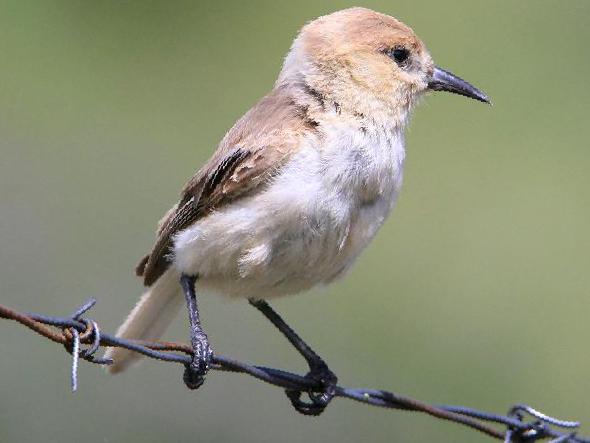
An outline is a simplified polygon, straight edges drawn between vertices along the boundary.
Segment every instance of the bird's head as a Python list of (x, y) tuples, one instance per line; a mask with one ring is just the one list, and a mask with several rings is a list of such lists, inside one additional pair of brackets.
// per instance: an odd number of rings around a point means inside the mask
[(335, 104), (344, 111), (373, 118), (388, 119), (403, 124), (412, 106), (423, 93), (429, 90), (454, 92), (484, 102), (490, 102), (486, 95), (465, 81), (435, 65), (427, 49), (411, 28), (394, 18), (365, 8), (351, 8), (318, 18), (304, 26), (296, 39), (286, 60), (278, 82), (296, 84), (304, 87), (313, 94)]

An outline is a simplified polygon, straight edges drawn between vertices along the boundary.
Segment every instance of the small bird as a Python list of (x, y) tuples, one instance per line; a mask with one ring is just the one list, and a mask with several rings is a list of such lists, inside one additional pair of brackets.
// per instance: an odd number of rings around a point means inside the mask
[[(265, 299), (296, 293), (329, 283), (344, 275), (380, 228), (396, 202), (402, 181), (405, 154), (404, 133), (412, 109), (426, 91), (447, 91), (489, 103), (488, 97), (469, 83), (435, 65), (424, 44), (409, 27), (392, 17), (364, 8), (351, 8), (323, 16), (306, 24), (295, 39), (273, 89), (254, 106), (225, 135), (212, 157), (185, 185), (179, 201), (160, 221), (154, 248), (136, 267), (148, 289), (118, 331), (119, 338), (153, 340), (160, 337), (183, 303), (183, 293), (188, 309), (194, 358), (184, 375), (187, 386), (200, 387), (213, 355), (207, 336), (201, 327), (196, 294), (205, 292), (249, 299), (285, 335), (310, 364), (310, 376), (324, 383), (324, 400), (332, 396), (336, 378), (317, 354), (271, 309)], [(121, 348), (109, 348), (106, 356), (114, 361), (109, 370), (114, 374), (127, 368), (140, 355)]]

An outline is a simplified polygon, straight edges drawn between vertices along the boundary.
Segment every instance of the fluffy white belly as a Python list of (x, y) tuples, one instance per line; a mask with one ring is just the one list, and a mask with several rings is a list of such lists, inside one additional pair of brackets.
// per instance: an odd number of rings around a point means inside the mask
[(264, 298), (300, 292), (316, 285), (329, 283), (349, 269), (355, 259), (377, 232), (394, 204), (401, 185), (404, 155), (402, 136), (397, 132), (381, 130), (370, 131), (335, 128), (324, 138), (321, 147), (308, 142), (263, 192), (240, 200), (209, 215), (176, 236), (174, 264), (182, 272), (199, 275), (200, 289), (232, 296)]

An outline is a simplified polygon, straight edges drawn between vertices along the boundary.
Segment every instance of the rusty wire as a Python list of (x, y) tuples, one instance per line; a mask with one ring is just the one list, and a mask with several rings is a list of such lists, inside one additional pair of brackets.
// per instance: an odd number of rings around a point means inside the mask
[[(398, 410), (419, 412), (465, 426), (507, 443), (533, 442), (550, 439), (550, 443), (568, 442), (573, 443), (590, 443), (590, 439), (577, 436), (576, 429), (580, 426), (579, 422), (560, 420), (549, 416), (526, 405), (514, 405), (506, 415), (495, 414), (461, 406), (433, 405), (388, 391), (337, 386), (335, 397), (341, 397), (374, 406)], [(142, 354), (153, 359), (187, 365), (191, 363), (192, 349), (186, 344), (160, 341), (154, 342), (123, 339), (101, 332), (97, 322), (82, 316), (93, 307), (96, 301), (91, 299), (67, 317), (54, 317), (31, 313), (21, 313), (0, 304), (0, 318), (14, 320), (53, 342), (63, 345), (72, 356), (71, 378), (72, 390), (77, 390), (77, 380), (78, 360), (82, 359), (95, 364), (108, 365), (112, 361), (94, 356), (101, 347), (122, 347)], [(312, 394), (321, 390), (317, 383), (306, 377), (279, 369), (253, 365), (242, 362), (220, 355), (214, 355), (212, 362), (212, 370), (247, 374), (264, 382), (288, 390)]]

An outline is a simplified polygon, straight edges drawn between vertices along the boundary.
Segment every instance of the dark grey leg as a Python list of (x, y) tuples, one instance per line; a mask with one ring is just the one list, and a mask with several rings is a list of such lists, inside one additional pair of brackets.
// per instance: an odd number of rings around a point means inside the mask
[(319, 391), (309, 392), (311, 402), (305, 402), (301, 400), (301, 392), (288, 390), (286, 392), (293, 405), (297, 411), (305, 415), (318, 415), (322, 413), (325, 408), (334, 397), (337, 385), (337, 378), (324, 361), (306, 342), (302, 340), (299, 336), (272, 308), (266, 301), (261, 300), (249, 299), (250, 304), (258, 309), (289, 341), (295, 348), (306, 360), (311, 371), (306, 376), (315, 381), (320, 387)]
[(195, 285), (198, 276), (191, 276), (182, 274), (180, 281), (185, 297), (189, 316), (191, 344), (193, 351), (193, 358), (191, 363), (185, 368), (184, 379), (185, 385), (191, 389), (196, 389), (203, 384), (205, 375), (207, 373), (213, 354), (209, 344), (207, 336), (201, 326), (196, 296)]

